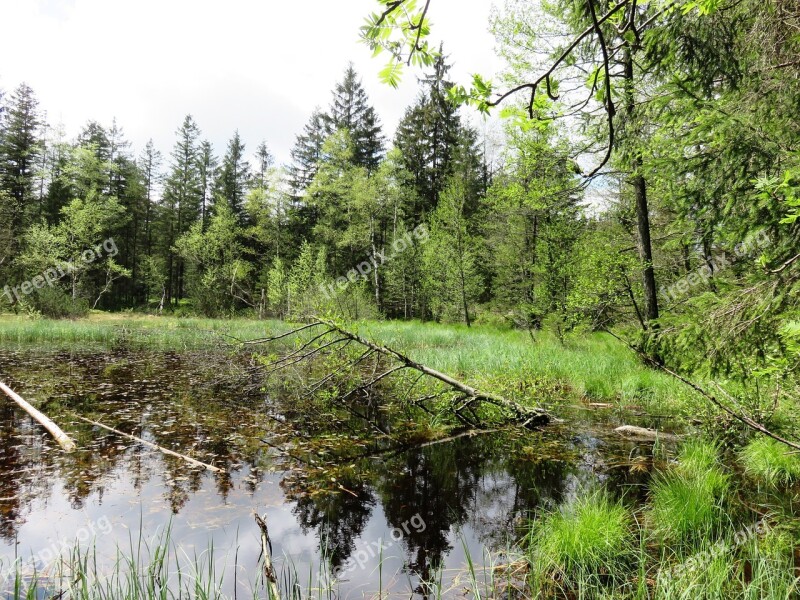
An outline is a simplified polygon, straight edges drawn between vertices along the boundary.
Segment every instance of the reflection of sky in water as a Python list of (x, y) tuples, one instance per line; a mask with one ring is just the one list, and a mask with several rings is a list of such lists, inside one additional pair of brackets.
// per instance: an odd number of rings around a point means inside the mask
[[(242, 399), (218, 389), (201, 399), (196, 360), (165, 359), (107, 355), (96, 361), (83, 357), (36, 362), (36, 369), (25, 368), (24, 356), (0, 354), (0, 372), (32, 399), (44, 396), (41, 381), (69, 383), (69, 393), (59, 398), (79, 412), (92, 408), (99, 420), (230, 469), (230, 479), (195, 470), (151, 450), (61, 417), (84, 451), (70, 456), (62, 455), (28, 419), (0, 404), (0, 510), (0, 556), (5, 566), (16, 556), (29, 558), (95, 529), (94, 542), (98, 563), (109, 566), (142, 537), (153, 547), (170, 526), (173, 555), (184, 565), (207, 561), (211, 542), (223, 591), (232, 596), (236, 580), (241, 597), (257, 577), (261, 544), (253, 513), (267, 514), (276, 568), (294, 566), (305, 586), (310, 569), (316, 572), (320, 559), (321, 518), (338, 514), (335, 532), (353, 547), (340, 558), (347, 567), (360, 560), (364, 565), (344, 572), (339, 588), (341, 598), (365, 597), (378, 590), (379, 582), (407, 598), (419, 583), (408, 570), (409, 563), (427, 571), (440, 553), (444, 557), (445, 583), (466, 565), (465, 545), (478, 566), (484, 565), (483, 546), (503, 551), (519, 533), (518, 526), (539, 507), (551, 507), (607, 473), (606, 460), (600, 455), (609, 449), (595, 435), (565, 436), (559, 433), (525, 433), (512, 441), (493, 434), (441, 445), (369, 463), (360, 497), (318, 500), (299, 487), (300, 497), (286, 498), (281, 474), (263, 470), (270, 464), (257, 440), (273, 423), (253, 423), (258, 406), (239, 413), (233, 406)], [(391, 539), (391, 531), (419, 513), (425, 517), (426, 532), (413, 531), (397, 543)], [(565, 460), (542, 458), (542, 453), (555, 451)], [(614, 451), (624, 455), (636, 447), (629, 444)], [(376, 549), (377, 540), (385, 541), (382, 558)], [(546, 439), (549, 447), (526, 446)], [(112, 529), (106, 536), (100, 528), (108, 522)], [(519, 460), (520, 446), (531, 457)]]

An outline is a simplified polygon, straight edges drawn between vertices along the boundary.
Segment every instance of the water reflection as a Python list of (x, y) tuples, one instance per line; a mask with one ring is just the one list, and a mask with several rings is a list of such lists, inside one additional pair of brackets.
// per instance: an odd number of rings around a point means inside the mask
[[(647, 447), (615, 439), (607, 428), (581, 435), (553, 428), (541, 433), (521, 432), (493, 433), (395, 453), (380, 453), (380, 444), (349, 438), (358, 423), (323, 416), (305, 417), (298, 402), (280, 406), (260, 395), (244, 395), (220, 376), (232, 367), (230, 358), (170, 353), (42, 354), (0, 352), (0, 375), (21, 394), (35, 400), (75, 438), (80, 450), (67, 456), (9, 402), (0, 402), (0, 558), (34, 555), (55, 540), (72, 539), (85, 524), (105, 517), (113, 526), (110, 533), (94, 540), (99, 552), (112, 556), (117, 545), (125, 548), (140, 530), (149, 537), (171, 523), (173, 540), (188, 554), (204, 551), (212, 540), (229, 575), (224, 578), (227, 593), (249, 580), (234, 572), (233, 558), (254, 571), (259, 552), (258, 534), (251, 517), (254, 511), (268, 514), (278, 563), (290, 561), (300, 573), (325, 555), (334, 568), (346, 565), (363, 548), (390, 539), (393, 529), (405, 532), (384, 559), (383, 582), (394, 577), (399, 589), (426, 595), (425, 585), (440, 567), (461, 568), (464, 560), (459, 535), (477, 557), (483, 545), (500, 549), (521, 534), (520, 527), (538, 511), (555, 506), (587, 482), (604, 478), (611, 487), (629, 493), (647, 478), (647, 469), (630, 470), (628, 457), (647, 451)], [(287, 427), (298, 445), (331, 430), (350, 448), (353, 462), (327, 461), (328, 445), (310, 465), (280, 458), (261, 438), (286, 434)], [(224, 469), (224, 474), (210, 473), (75, 419), (78, 413)], [(369, 556), (368, 564), (350, 573), (339, 589), (342, 596), (378, 589), (377, 556)], [(407, 526), (421, 520), (425, 527)]]

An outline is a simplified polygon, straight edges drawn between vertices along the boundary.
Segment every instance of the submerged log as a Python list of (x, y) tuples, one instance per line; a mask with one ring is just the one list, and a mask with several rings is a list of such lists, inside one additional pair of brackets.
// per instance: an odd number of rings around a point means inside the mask
[(615, 429), (616, 432), (625, 436), (648, 440), (655, 440), (657, 439), (673, 441), (680, 439), (677, 435), (666, 433), (651, 429), (628, 425), (623, 425)]
[(223, 469), (197, 460), (187, 456), (168, 449), (133, 435), (129, 434), (93, 420), (78, 415), (74, 415), (79, 419), (93, 425), (130, 439), (159, 451), (163, 454), (179, 458), (187, 462), (196, 466), (202, 467), (213, 472), (224, 473)]
[(49, 418), (27, 402), (4, 383), (0, 381), (0, 389), (16, 403), (22, 409), (45, 428), (61, 446), (65, 451), (70, 452), (75, 450), (76, 446), (73, 440), (68, 436)]

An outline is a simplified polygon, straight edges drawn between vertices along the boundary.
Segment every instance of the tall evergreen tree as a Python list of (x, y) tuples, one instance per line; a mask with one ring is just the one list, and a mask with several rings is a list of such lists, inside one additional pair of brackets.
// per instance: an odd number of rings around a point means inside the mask
[(138, 165), (144, 192), (143, 196), (144, 208), (142, 227), (143, 234), (142, 247), (142, 254), (147, 257), (153, 256), (153, 231), (157, 194), (162, 179), (160, 170), (162, 161), (161, 152), (156, 149), (153, 140), (149, 139), (138, 160)]
[(198, 159), (198, 167), (200, 179), (201, 200), (200, 205), (200, 215), (201, 225), (204, 231), (207, 227), (211, 206), (213, 202), (215, 184), (219, 163), (210, 141), (204, 140), (200, 145)]
[(10, 202), (9, 213), (12, 236), (11, 252), (14, 256), (20, 251), (23, 232), (35, 210), (34, 203), (35, 199), (34, 190), (35, 174), (42, 148), (39, 132), (42, 124), (38, 108), (38, 101), (29, 85), (23, 83), (12, 93), (3, 116), (0, 132), (0, 188), (8, 195)]
[(364, 167), (370, 171), (376, 170), (383, 155), (384, 143), (379, 119), (374, 109), (369, 103), (368, 96), (351, 62), (345, 72), (343, 80), (335, 86), (330, 112), (325, 116), (329, 134), (341, 129), (348, 129), (353, 146), (353, 161), (355, 165)]
[(325, 115), (317, 107), (312, 114), (304, 128), (302, 133), (298, 135), (291, 153), (292, 163), (290, 169), (290, 180), (294, 195), (298, 197), (302, 195), (314, 179), (322, 153), (322, 148), (327, 136), (326, 119)]
[(198, 147), (199, 129), (191, 115), (187, 115), (177, 133), (178, 138), (172, 152), (170, 171), (166, 181), (162, 203), (163, 210), (161, 222), (160, 242), (166, 270), (166, 302), (176, 302), (184, 296), (185, 282), (185, 266), (182, 258), (174, 250), (175, 241), (187, 231), (198, 218), (200, 210), (201, 194), (201, 182), (198, 165)]
[(418, 98), (415, 104), (408, 108), (397, 129), (395, 144), (402, 154), (405, 167), (413, 176), (414, 182), (421, 204), (414, 212), (419, 213), (432, 211), (437, 205), (439, 197), (445, 186), (448, 176), (452, 173), (454, 153), (460, 142), (462, 125), (456, 106), (451, 103), (448, 97), (448, 90), (453, 86), (447, 79), (447, 74), (450, 68), (443, 53), (434, 64), (434, 70), (423, 79), (425, 88)]
[(241, 224), (245, 224), (246, 218), (244, 203), (250, 182), (250, 164), (245, 158), (245, 146), (237, 130), (229, 142), (219, 170), (216, 186), (216, 202), (224, 201)]

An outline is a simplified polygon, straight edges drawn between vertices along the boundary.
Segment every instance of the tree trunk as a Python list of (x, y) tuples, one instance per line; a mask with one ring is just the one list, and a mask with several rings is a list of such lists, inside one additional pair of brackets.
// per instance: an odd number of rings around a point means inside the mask
[[(659, 316), (658, 298), (653, 264), (648, 201), (647, 196), (647, 184), (642, 172), (642, 159), (641, 152), (637, 149), (632, 160), (630, 182), (634, 189), (639, 243), (639, 252), (643, 270), (642, 277), (645, 300), (645, 311), (648, 327), (653, 328)], [(627, 127), (632, 130), (636, 110), (633, 90), (634, 68), (632, 49), (628, 45), (624, 55)]]

